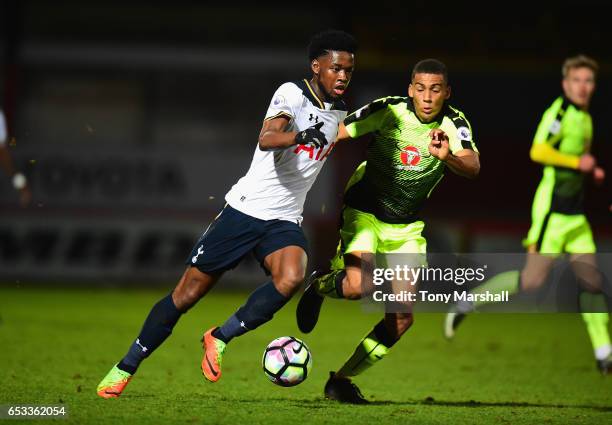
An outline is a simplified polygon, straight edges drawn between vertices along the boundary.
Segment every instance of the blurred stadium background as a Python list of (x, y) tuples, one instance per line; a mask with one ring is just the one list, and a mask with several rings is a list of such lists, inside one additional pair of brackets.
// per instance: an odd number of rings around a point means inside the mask
[[(531, 200), (542, 171), (528, 157), (531, 140), (543, 109), (560, 93), (560, 65), (566, 56), (582, 52), (594, 56), (602, 66), (592, 110), (595, 129), (594, 152), (610, 173), (605, 187), (589, 190), (588, 209), (601, 251), (611, 251), (610, 188), (612, 66), (611, 31), (605, 17), (582, 3), (589, 19), (581, 19), (572, 9), (531, 2), (528, 11), (516, 5), (499, 6), (495, 16), (485, 20), (468, 6), (452, 8), (417, 0), (398, 8), (395, 2), (377, 2), (377, 8), (348, 8), (322, 3), (313, 8), (283, 3), (282, 8), (247, 3), (241, 6), (187, 2), (24, 1), (2, 1), (0, 52), (1, 101), (13, 138), (11, 151), (30, 180), (35, 198), (31, 208), (19, 209), (9, 179), (0, 179), (0, 281), (44, 281), (86, 284), (173, 284), (193, 243), (223, 203), (224, 193), (248, 168), (262, 119), (273, 92), (280, 83), (309, 76), (305, 47), (312, 33), (333, 26), (353, 33), (361, 45), (348, 99), (350, 111), (380, 96), (405, 94), (412, 64), (424, 57), (437, 57), (449, 65), (453, 93), (451, 102), (466, 112), (483, 158), (481, 178), (471, 183), (450, 174), (435, 191), (425, 211), (429, 249), (434, 252), (521, 252), (520, 241), (528, 229)], [(324, 264), (335, 248), (336, 229), (343, 184), (363, 155), (366, 140), (337, 149), (309, 196), (305, 213), (305, 227), (311, 243), (311, 266)], [(248, 278), (258, 266), (249, 260), (235, 271), (233, 282), (257, 283)]]
[[(187, 423), (207, 419), (216, 423), (286, 423), (287, 418), (308, 417), (311, 423), (402, 422), (411, 418), (420, 423), (605, 423), (610, 414), (610, 383), (596, 374), (586, 333), (578, 315), (477, 315), (466, 323), (463, 336), (449, 345), (441, 337), (441, 316), (425, 314), (379, 369), (359, 381), (365, 393), (379, 400), (374, 407), (337, 406), (320, 400), (328, 368), (336, 367), (378, 318), (360, 313), (359, 304), (331, 303), (308, 342), (315, 355), (315, 374), (290, 392), (271, 386), (259, 370), (262, 349), (272, 338), (294, 331), (295, 299), (271, 323), (234, 342), (224, 365), (228, 377), (211, 392), (197, 372), (200, 331), (226, 317), (244, 300), (243, 292), (229, 293), (222, 289), (250, 289), (264, 280), (258, 265), (249, 258), (177, 325), (172, 341), (153, 355), (119, 405), (100, 402), (93, 390), (98, 381), (127, 347), (152, 304), (176, 283), (191, 247), (222, 205), (224, 193), (248, 169), (266, 108), (277, 85), (310, 75), (305, 48), (312, 33), (331, 27), (353, 32), (361, 46), (347, 100), (351, 111), (380, 96), (405, 94), (412, 66), (421, 58), (436, 57), (448, 63), (453, 91), (451, 103), (464, 110), (473, 127), (482, 160), (482, 175), (473, 182), (449, 174), (434, 192), (424, 212), (430, 252), (522, 252), (521, 241), (529, 226), (531, 201), (542, 170), (528, 159), (531, 141), (542, 112), (560, 92), (560, 66), (566, 56), (585, 52), (598, 60), (602, 68), (591, 110), (595, 129), (594, 152), (609, 174), (604, 188), (589, 187), (587, 206), (600, 252), (612, 252), (611, 197), (612, 159), (612, 27), (597, 3), (512, 2), (486, 6), (425, 1), (360, 3), (210, 3), (198, 1), (150, 2), (7, 0), (0, 2), (0, 106), (7, 116), (12, 137), (10, 151), (32, 185), (34, 200), (30, 208), (20, 208), (9, 178), (0, 180), (0, 402), (66, 404), (74, 414), (73, 422)], [(311, 246), (309, 268), (325, 265), (335, 248), (343, 184), (363, 157), (367, 139), (336, 148), (307, 199), (304, 224)]]

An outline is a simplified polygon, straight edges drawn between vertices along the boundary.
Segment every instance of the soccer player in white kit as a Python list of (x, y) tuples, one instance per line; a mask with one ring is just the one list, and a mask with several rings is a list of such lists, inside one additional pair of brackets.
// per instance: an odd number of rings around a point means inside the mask
[(342, 31), (328, 30), (315, 35), (311, 40), (308, 49), (312, 78), (282, 84), (274, 94), (264, 120), (251, 165), (246, 175), (239, 180), (226, 195), (226, 205), (197, 242), (187, 260), (187, 268), (172, 293), (160, 300), (151, 310), (140, 333), (122, 360), (114, 366), (97, 387), (97, 394), (105, 398), (115, 398), (120, 395), (142, 361), (167, 339), (180, 317), (212, 288), (225, 271), (234, 268), (249, 252), (253, 253), (271, 279), (255, 290), (246, 301), (223, 325), (209, 329), (202, 338), (204, 355), (201, 366), (203, 375), (208, 381), (217, 382), (221, 376), (222, 355), (231, 339), (253, 329), (270, 320), (298, 289), (304, 278), (307, 260), (307, 243), (301, 227), (303, 205), (308, 191), (334, 146), (339, 127), (348, 113), (342, 97), (349, 84), (353, 72), (356, 43), (352, 36)]

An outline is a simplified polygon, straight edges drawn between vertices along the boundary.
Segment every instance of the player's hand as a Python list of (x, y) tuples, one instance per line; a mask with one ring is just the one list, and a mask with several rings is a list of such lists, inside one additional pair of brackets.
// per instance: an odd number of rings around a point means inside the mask
[(300, 132), (299, 131), (295, 137), (296, 144), (300, 145), (304, 145), (311, 144), (318, 148), (321, 148), (328, 144), (328, 142), (324, 133), (320, 131), (321, 127), (325, 124), (321, 122)]
[(580, 172), (587, 174), (593, 172), (593, 171), (596, 166), (596, 161), (594, 157), (592, 155), (588, 154), (583, 154), (580, 158), (578, 168)]
[(601, 167), (596, 167), (594, 168), (593, 173), (593, 177), (594, 183), (597, 185), (602, 185), (605, 179), (605, 170)]
[(431, 140), (428, 149), (431, 154), (435, 157), (442, 161), (446, 160), (450, 154), (449, 142), (449, 138), (443, 130), (437, 129), (433, 129), (430, 133)]

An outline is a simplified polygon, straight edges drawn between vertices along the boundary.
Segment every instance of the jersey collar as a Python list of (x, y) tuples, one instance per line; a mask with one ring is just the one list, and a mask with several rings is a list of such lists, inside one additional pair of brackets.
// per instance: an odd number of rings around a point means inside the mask
[(316, 94), (310, 83), (307, 79), (302, 80), (305, 85), (306, 89), (304, 92), (306, 96), (313, 104), (321, 109), (325, 109), (323, 100), (320, 99)]
[(583, 110), (578, 105), (573, 102), (567, 97), (564, 95), (562, 95), (563, 103), (568, 104), (566, 105), (571, 105), (578, 110)]

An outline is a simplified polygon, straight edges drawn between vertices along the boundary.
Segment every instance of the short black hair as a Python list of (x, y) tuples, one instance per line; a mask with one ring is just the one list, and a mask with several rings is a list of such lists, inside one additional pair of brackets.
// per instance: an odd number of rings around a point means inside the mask
[(443, 76), (445, 82), (448, 83), (448, 73), (446, 65), (442, 62), (436, 59), (429, 58), (420, 61), (415, 65), (412, 71), (411, 79), (414, 79), (416, 73), (420, 73), (437, 74)]
[(311, 39), (308, 46), (308, 56), (310, 62), (327, 53), (331, 50), (340, 51), (345, 51), (353, 54), (357, 49), (357, 42), (353, 36), (343, 31), (330, 29), (315, 34)]

